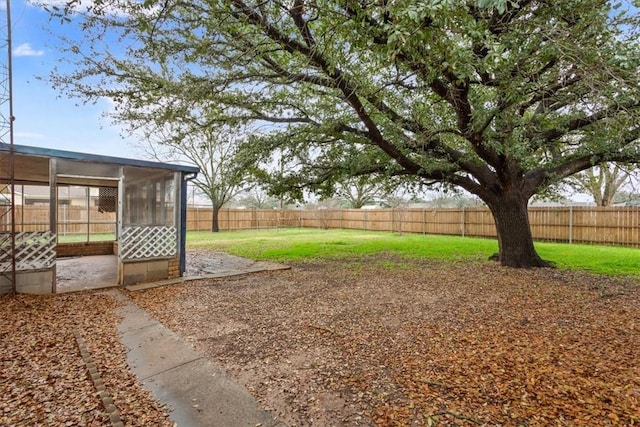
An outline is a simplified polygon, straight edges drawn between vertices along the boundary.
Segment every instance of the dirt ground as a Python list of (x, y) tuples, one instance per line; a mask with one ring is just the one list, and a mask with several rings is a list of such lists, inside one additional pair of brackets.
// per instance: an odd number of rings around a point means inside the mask
[[(406, 260), (383, 254), (374, 257), (326, 262), (293, 263), (291, 270), (203, 280), (125, 294), (195, 346), (252, 392), (264, 406), (292, 426), (588, 426), (640, 426), (640, 284), (636, 281), (546, 269), (524, 270), (504, 269), (491, 262), (472, 264)], [(76, 346), (75, 334), (80, 334), (126, 426), (172, 425), (165, 411), (139, 384), (126, 365), (126, 350), (117, 337), (117, 298), (100, 290), (49, 296), (6, 296), (0, 300), (0, 425), (64, 425), (107, 426), (111, 424)], [(190, 269), (211, 263), (212, 253), (200, 250), (189, 252)]]
[[(128, 293), (135, 302), (191, 342), (252, 392), (266, 408), (292, 426), (428, 426), (479, 425), (546, 426), (640, 425), (640, 287), (637, 281), (544, 269), (526, 271), (501, 268), (494, 263), (458, 264), (403, 260), (385, 254), (363, 259), (293, 264), (291, 270), (198, 281), (168, 287)], [(208, 256), (202, 252), (189, 254), (194, 263)]]

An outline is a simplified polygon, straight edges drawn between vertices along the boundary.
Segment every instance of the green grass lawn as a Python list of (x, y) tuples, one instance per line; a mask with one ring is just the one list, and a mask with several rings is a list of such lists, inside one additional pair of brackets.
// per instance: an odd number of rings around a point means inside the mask
[[(187, 233), (187, 246), (191, 248), (208, 248), (258, 260), (270, 260), (279, 262), (296, 261), (315, 258), (343, 258), (385, 252), (389, 252), (411, 258), (428, 258), (448, 261), (465, 260), (476, 262), (487, 262), (488, 257), (497, 251), (497, 242), (491, 239), (467, 238), (452, 236), (409, 234), (400, 234), (385, 232), (371, 232), (351, 230), (287, 229), (269, 229), (212, 233), (200, 231)], [(576, 270), (586, 270), (596, 273), (610, 275), (632, 275), (640, 278), (640, 250), (635, 248), (626, 248), (606, 246), (548, 243), (536, 243), (536, 249), (542, 258), (555, 262), (559, 269)]]

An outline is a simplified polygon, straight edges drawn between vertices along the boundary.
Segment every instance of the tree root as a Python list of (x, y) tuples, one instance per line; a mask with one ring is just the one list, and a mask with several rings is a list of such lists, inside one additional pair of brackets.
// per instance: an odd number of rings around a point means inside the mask
[(517, 268), (557, 268), (556, 264), (553, 261), (545, 260), (539, 257), (526, 264), (521, 264), (513, 265), (505, 264), (502, 260), (500, 253), (495, 253), (488, 257), (488, 261), (493, 261), (500, 262), (502, 266)]

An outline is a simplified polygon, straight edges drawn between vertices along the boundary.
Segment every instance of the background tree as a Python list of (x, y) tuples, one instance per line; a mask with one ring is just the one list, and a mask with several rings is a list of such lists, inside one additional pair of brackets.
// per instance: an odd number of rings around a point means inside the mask
[(411, 201), (411, 197), (407, 189), (400, 187), (388, 195), (386, 199), (385, 204), (391, 208), (392, 222), (392, 230), (401, 235), (403, 234), (403, 226), (408, 216), (408, 212)]
[(389, 186), (385, 182), (375, 181), (369, 176), (348, 177), (344, 182), (337, 183), (335, 194), (338, 198), (345, 201), (349, 208), (359, 209), (366, 205), (385, 198), (389, 193)]
[(219, 232), (219, 210), (235, 196), (251, 187), (246, 180), (253, 162), (245, 158), (240, 150), (240, 145), (232, 134), (232, 129), (204, 126), (192, 117), (180, 122), (169, 122), (163, 123), (162, 128), (150, 126), (149, 122), (145, 123), (145, 138), (148, 143), (147, 152), (160, 161), (186, 162), (200, 168), (200, 172), (193, 183), (201, 195), (205, 196), (210, 202), (212, 206), (212, 213), (211, 232)]
[(501, 264), (514, 267), (547, 266), (534, 249), (527, 212), (527, 201), (539, 191), (571, 175), (607, 161), (636, 162), (640, 159), (640, 91), (638, 13), (627, 1), (617, 5), (601, 0), (452, 0), (448, 1), (368, 0), (222, 0), (213, 2), (173, 0), (156, 1), (96, 0), (82, 19), (72, 20), (82, 26), (83, 40), (70, 44), (68, 57), (76, 59), (72, 73), (53, 73), (51, 82), (90, 99), (108, 95), (125, 111), (135, 111), (175, 99), (204, 112), (213, 122), (246, 124), (264, 129), (248, 142), (249, 147), (266, 158), (277, 149), (290, 167), (273, 181), (275, 190), (301, 196), (303, 188), (329, 194), (345, 176), (377, 175), (400, 178), (415, 184), (445, 183), (461, 187), (480, 198), (490, 208), (496, 223)]
[(248, 208), (255, 209), (273, 209), (278, 208), (280, 204), (279, 200), (275, 198), (270, 196), (264, 191), (258, 188), (252, 188), (250, 191), (244, 192), (238, 195), (237, 200), (239, 204)]
[(341, 211), (340, 201), (333, 198), (326, 198), (321, 200), (305, 203), (305, 210), (311, 210), (313, 216), (318, 222), (320, 226), (325, 230), (336, 226), (335, 223), (340, 223)]
[(637, 175), (637, 170), (632, 169), (623, 165), (615, 163), (606, 163), (599, 166), (591, 168), (577, 174), (570, 178), (569, 184), (577, 190), (588, 194), (592, 196), (596, 205), (603, 207), (611, 206), (615, 202), (620, 202), (624, 201), (624, 191), (625, 185), (631, 188)]
[(477, 207), (483, 205), (478, 198), (458, 191), (440, 191), (430, 199), (428, 203), (433, 207), (442, 208), (454, 208)]

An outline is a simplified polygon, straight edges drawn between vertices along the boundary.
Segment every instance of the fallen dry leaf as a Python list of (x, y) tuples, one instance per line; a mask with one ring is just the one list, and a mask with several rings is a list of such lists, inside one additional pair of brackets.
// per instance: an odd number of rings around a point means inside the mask
[(192, 343), (241, 382), (271, 411), (292, 426), (379, 425), (383, 426), (564, 425), (640, 425), (640, 287), (636, 281), (548, 269), (518, 270), (503, 268), (493, 263), (473, 264), (415, 261), (380, 255), (362, 259), (294, 264), (292, 270), (194, 282), (129, 294), (141, 306)]
[(21, 295), (0, 297), (0, 398), (2, 403), (0, 411), (0, 425), (23, 426), (45, 425), (56, 426), (111, 426), (110, 420), (90, 378), (73, 334), (74, 329), (80, 331), (107, 391), (111, 394), (125, 426), (146, 425), (171, 426), (166, 414), (146, 390), (142, 389), (126, 364), (126, 350), (119, 340), (116, 328), (119, 320), (113, 312), (118, 304), (116, 298), (103, 292), (85, 292), (81, 293), (44, 296)]
[[(292, 270), (192, 282), (185, 284), (128, 293), (140, 306), (187, 339), (250, 390), (266, 408), (292, 426), (464, 426), (483, 425), (546, 426), (640, 425), (640, 400), (640, 287), (636, 281), (543, 269), (526, 271), (501, 268), (494, 264), (461, 264), (405, 260), (382, 254), (363, 259), (294, 264)], [(126, 365), (126, 351), (117, 336), (116, 298), (102, 291), (39, 297), (24, 295), (0, 298), (0, 425), (64, 425), (105, 426), (110, 425), (73, 338), (73, 329), (79, 330), (125, 425), (171, 425), (164, 409), (139, 384)], [(206, 250), (194, 254), (206, 259)]]

